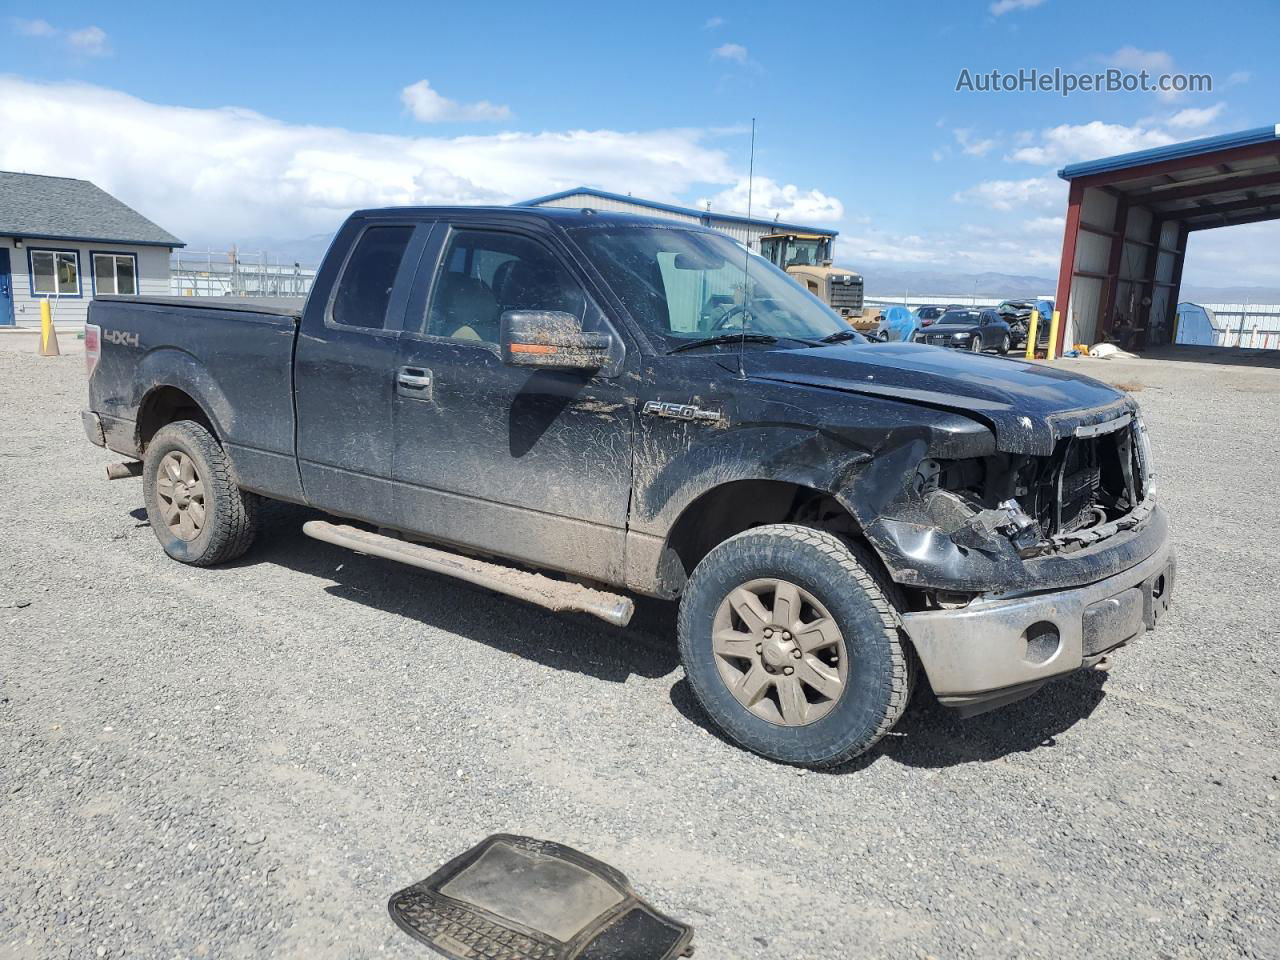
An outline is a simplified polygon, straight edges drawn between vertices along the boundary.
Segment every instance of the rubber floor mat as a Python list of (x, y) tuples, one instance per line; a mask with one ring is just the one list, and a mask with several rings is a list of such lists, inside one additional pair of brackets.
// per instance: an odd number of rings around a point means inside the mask
[(458, 960), (663, 960), (692, 954), (692, 927), (661, 914), (638, 897), (623, 873), (576, 850), (554, 842), (497, 833), (449, 862), (430, 876), (394, 894), (387, 905), (392, 919), (401, 929), (443, 955)]

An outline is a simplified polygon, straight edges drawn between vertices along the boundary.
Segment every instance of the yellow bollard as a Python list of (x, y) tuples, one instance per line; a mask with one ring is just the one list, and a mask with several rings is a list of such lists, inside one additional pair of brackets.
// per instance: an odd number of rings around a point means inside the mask
[(1040, 316), (1038, 308), (1033, 307), (1030, 318), (1025, 353), (1025, 360), (1034, 360), (1035, 356), (1039, 321)]
[(44, 356), (60, 356), (60, 351), (52, 318), (50, 305), (48, 299), (42, 299), (40, 303), (41, 319), (41, 334), (39, 355)]
[(1055, 358), (1060, 320), (1060, 314), (1058, 310), (1054, 310), (1051, 315), (1051, 320), (1049, 341), (1046, 354), (1046, 360), (1053, 361)]

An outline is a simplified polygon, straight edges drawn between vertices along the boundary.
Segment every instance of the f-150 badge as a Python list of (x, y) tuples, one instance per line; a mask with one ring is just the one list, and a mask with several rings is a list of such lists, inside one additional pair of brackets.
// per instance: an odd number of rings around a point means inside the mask
[(690, 405), (685, 405), (650, 400), (642, 406), (642, 414), (687, 421), (718, 422), (722, 420), (722, 412), (715, 410), (706, 410)]

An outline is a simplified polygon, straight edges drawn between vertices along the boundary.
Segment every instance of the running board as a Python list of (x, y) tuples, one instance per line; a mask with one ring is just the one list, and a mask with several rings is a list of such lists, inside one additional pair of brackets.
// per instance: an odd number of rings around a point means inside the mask
[(367, 555), (395, 561), (461, 580), (559, 612), (574, 611), (586, 613), (618, 626), (627, 626), (634, 612), (634, 603), (629, 598), (584, 586), (382, 535), (350, 526), (312, 520), (303, 524), (303, 531), (307, 536)]

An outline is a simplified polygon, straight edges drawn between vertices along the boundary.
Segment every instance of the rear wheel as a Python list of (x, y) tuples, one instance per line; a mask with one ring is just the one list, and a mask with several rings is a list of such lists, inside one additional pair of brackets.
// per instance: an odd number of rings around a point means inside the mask
[(1003, 334), (998, 351), (1001, 355), (1009, 353), (1012, 348), (1011, 340), (1009, 334)]
[(784, 523), (756, 528), (721, 543), (697, 566), (681, 601), (679, 622), (680, 650), (687, 678), (699, 702), (713, 720), (731, 739), (748, 749), (780, 762), (824, 767), (840, 764), (869, 749), (895, 724), (911, 693), (908, 655), (897, 627), (888, 584), (881, 584), (851, 546), (828, 532)]
[(249, 548), (257, 531), (260, 497), (239, 489), (228, 457), (207, 428), (195, 421), (179, 421), (161, 428), (146, 449), (143, 473), (144, 498), (150, 523), (164, 551), (176, 561), (206, 567), (237, 558)]

